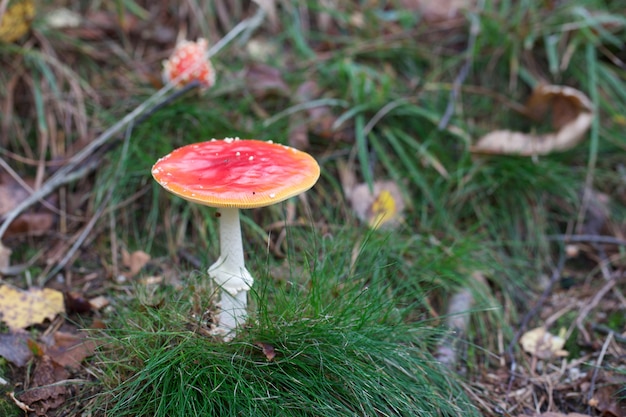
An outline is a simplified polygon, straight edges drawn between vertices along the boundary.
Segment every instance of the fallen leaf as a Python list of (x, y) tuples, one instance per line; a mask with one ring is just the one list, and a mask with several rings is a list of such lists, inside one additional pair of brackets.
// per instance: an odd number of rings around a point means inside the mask
[(23, 332), (12, 332), (7, 334), (0, 334), (0, 356), (4, 358), (8, 361), (19, 367), (25, 366), (29, 360), (33, 359), (33, 353), (28, 344), (29, 339), (30, 341), (29, 335)]
[(73, 313), (82, 314), (89, 312), (92, 308), (89, 300), (79, 293), (72, 291), (65, 293), (65, 297), (64, 297), (66, 309), (69, 314)]
[(255, 345), (260, 348), (267, 359), (268, 361), (272, 361), (275, 357), (276, 355), (275, 348), (270, 344), (262, 342), (256, 342)]
[(46, 416), (49, 410), (57, 408), (64, 403), (68, 392), (67, 386), (54, 383), (65, 380), (69, 377), (69, 372), (61, 366), (54, 363), (49, 356), (43, 356), (37, 363), (33, 372), (31, 387), (18, 395), (18, 399), (25, 404), (33, 409), (38, 416)]
[(82, 18), (80, 14), (69, 9), (65, 8), (58, 8), (47, 13), (44, 19), (46, 24), (50, 27), (55, 29), (70, 28), (74, 28), (79, 27), (82, 21)]
[(368, 184), (362, 183), (357, 183), (355, 175), (352, 169), (342, 161), (338, 161), (338, 168), (340, 180), (344, 193), (353, 210), (359, 219), (375, 229), (380, 228), (391, 228), (399, 226), (403, 221), (403, 212), (405, 208), (405, 203), (401, 190), (395, 182), (391, 181), (374, 181), (371, 190)]
[(248, 88), (256, 98), (264, 98), (272, 95), (289, 96), (290, 90), (283, 78), (281, 71), (277, 68), (261, 63), (254, 63), (248, 67), (245, 73), (245, 82)]
[(16, 1), (8, 7), (2, 17), (0, 24), (0, 42), (11, 43), (16, 41), (29, 32), (31, 24), (35, 14), (35, 8), (33, 0), (22, 0), (20, 1)]
[(359, 219), (365, 222), (373, 229), (398, 227), (403, 222), (403, 212), (405, 205), (401, 191), (395, 182), (391, 181), (374, 181), (372, 192), (367, 184), (357, 184), (350, 193), (350, 201), (352, 208)]
[[(12, 235), (21, 234), (40, 235), (50, 230), (54, 223), (54, 215), (49, 212), (39, 212), (27, 211), (19, 216), (11, 223), (4, 236), (8, 237)], [(3, 215), (17, 207), (21, 202), (29, 196), (29, 191), (21, 184), (8, 174), (3, 171), (0, 175), (0, 216)], [(24, 179), (23, 182), (29, 187), (34, 186), (34, 180), (30, 179)]]
[(97, 311), (100, 310), (105, 307), (110, 303), (109, 299), (104, 296), (98, 296), (89, 300), (89, 303), (92, 309)]
[(0, 286), (0, 319), (12, 330), (16, 330), (25, 328), (31, 325), (41, 323), (46, 319), (52, 320), (56, 315), (65, 312), (63, 296), (62, 292), (47, 288), (42, 289), (38, 288), (32, 288), (25, 291), (5, 285)]
[(47, 356), (58, 365), (73, 370), (77, 370), (81, 368), (82, 361), (93, 354), (97, 346), (94, 340), (88, 339), (86, 333), (72, 333), (56, 331), (46, 345), (44, 350)]
[(143, 251), (139, 250), (131, 253), (124, 249), (122, 251), (122, 263), (124, 267), (128, 268), (128, 271), (123, 274), (126, 278), (130, 278), (138, 274), (140, 271), (150, 260), (151, 256)]
[(591, 124), (594, 117), (593, 106), (588, 97), (578, 90), (566, 86), (542, 85), (535, 89), (526, 106), (527, 114), (534, 118), (552, 112), (552, 127), (558, 130), (554, 133), (536, 134), (505, 130), (494, 131), (480, 138), (474, 146), (470, 147), (470, 151), (474, 153), (491, 154), (501, 154), (525, 156), (545, 155), (554, 152), (564, 151), (572, 148), (582, 141)]
[(554, 356), (567, 356), (568, 352), (564, 350), (565, 340), (563, 336), (565, 332), (561, 331), (559, 335), (555, 336), (548, 332), (544, 326), (541, 326), (528, 331), (521, 336), (520, 343), (526, 352), (540, 359), (549, 359)]
[(290, 115), (288, 139), (290, 145), (300, 149), (307, 149), (309, 142), (308, 137), (310, 133), (325, 139), (336, 141), (354, 142), (354, 135), (351, 122), (347, 121), (338, 124), (338, 116), (334, 114), (330, 106), (321, 104), (311, 107), (309, 103), (316, 100), (322, 99), (322, 92), (317, 83), (313, 80), (307, 80), (299, 86), (293, 95), (292, 99), (294, 106), (303, 106), (307, 110), (295, 112)]
[(589, 405), (593, 407), (600, 412), (602, 416), (613, 416), (622, 417), (626, 416), (626, 402), (621, 400), (620, 397), (619, 388), (609, 385), (604, 385), (597, 388), (593, 396), (589, 401)]
[(245, 49), (251, 61), (264, 62), (274, 62), (281, 59), (282, 48), (276, 38), (269, 38), (266, 36), (260, 35), (248, 40), (245, 45)]

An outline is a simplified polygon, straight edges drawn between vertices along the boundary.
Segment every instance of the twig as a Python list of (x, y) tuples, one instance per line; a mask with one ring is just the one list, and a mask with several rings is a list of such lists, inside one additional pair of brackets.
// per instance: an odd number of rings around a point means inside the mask
[(590, 342), (590, 337), (588, 333), (585, 329), (583, 325), (584, 318), (588, 316), (590, 311), (596, 307), (603, 299), (606, 294), (614, 287), (617, 282), (615, 278), (610, 279), (612, 280), (606, 282), (604, 286), (595, 294), (591, 301), (587, 302), (584, 307), (580, 312), (575, 322), (578, 328), (583, 335), (586, 342)]
[(591, 326), (592, 329), (600, 333), (608, 335), (609, 334), (613, 334), (613, 338), (617, 341), (621, 343), (626, 343), (626, 336), (620, 335), (622, 334), (616, 334), (614, 330), (609, 327), (605, 325), (594, 323)]
[[(0, 241), (6, 232), (10, 224), (22, 213), (31, 206), (45, 197), (59, 187), (69, 182), (67, 178), (77, 166), (113, 137), (144, 114), (149, 113), (159, 106), (162, 100), (187, 73), (193, 71), (193, 66), (170, 83), (168, 83), (123, 118), (108, 129), (69, 159), (67, 163), (54, 174), (35, 191), (2, 217), (2, 223), (0, 227)], [(214, 55), (241, 33), (247, 29), (254, 30), (262, 21), (265, 13), (260, 7), (256, 14), (238, 24), (207, 52), (207, 58)]]
[(530, 321), (539, 311), (551, 293), (554, 286), (560, 278), (564, 267), (566, 255), (562, 250), (557, 266), (554, 269), (548, 284), (542, 293), (538, 301), (533, 308), (526, 313), (523, 318), (518, 329), (508, 346), (506, 351), (510, 362), (511, 371), (505, 399), (505, 403), (508, 403), (509, 393), (515, 378), (517, 366), (514, 354), (514, 349), (523, 333), (526, 329)]
[(589, 393), (587, 398), (589, 406), (588, 411), (590, 412), (591, 405), (590, 405), (594, 394), (598, 373), (602, 363), (605, 355), (612, 340), (614, 334), (611, 330), (608, 335), (603, 345), (594, 369), (590, 383)]
[(479, 22), (477, 17), (473, 16), (470, 28), (466, 53), (465, 61), (453, 83), (453, 87), (450, 92), (449, 100), (445, 111), (438, 125), (438, 129), (442, 130), (446, 129), (453, 114), (459, 92), (461, 89), (463, 84), (469, 73), (469, 71), (473, 62), (473, 51), (476, 39), (480, 31)]
[(578, 234), (572, 235), (558, 234), (556, 235), (548, 235), (547, 238), (548, 240), (568, 242), (592, 243), (609, 244), (611, 245), (626, 246), (626, 240), (621, 239), (610, 236), (596, 235)]

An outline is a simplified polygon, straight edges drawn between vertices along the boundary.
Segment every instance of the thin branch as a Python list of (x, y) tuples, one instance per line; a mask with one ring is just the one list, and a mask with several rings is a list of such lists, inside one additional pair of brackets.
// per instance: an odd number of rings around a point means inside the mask
[[(595, 366), (592, 376), (587, 401), (590, 405), (595, 392), (595, 390), (598, 373), (609, 346), (612, 340), (613, 340), (614, 332), (609, 332), (604, 344), (603, 345)], [(588, 410), (590, 412), (592, 407), (589, 405)]]
[(458, 96), (464, 82), (468, 75), (473, 62), (473, 51), (477, 37), (480, 31), (478, 16), (473, 15), (469, 33), (469, 34), (465, 60), (458, 74), (453, 83), (453, 87), (450, 92), (449, 100), (445, 111), (438, 125), (438, 130), (444, 130), (448, 125), (452, 116), (453, 116)]
[(559, 235), (548, 235), (547, 238), (549, 240), (558, 241), (562, 241), (568, 243), (576, 242), (577, 243), (592, 243), (607, 244), (621, 246), (626, 246), (626, 240), (621, 239), (610, 236), (598, 235), (577, 234), (573, 235), (557, 234)]

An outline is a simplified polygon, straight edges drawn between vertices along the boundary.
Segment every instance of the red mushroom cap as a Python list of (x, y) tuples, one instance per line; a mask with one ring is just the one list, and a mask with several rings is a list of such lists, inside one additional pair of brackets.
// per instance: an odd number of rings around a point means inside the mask
[[(186, 73), (177, 86), (182, 86), (194, 80), (199, 81), (202, 88), (206, 89), (211, 87), (215, 82), (215, 72), (210, 62), (206, 57), (208, 46), (206, 39), (200, 38), (195, 42), (184, 40), (177, 44), (169, 59), (163, 61), (163, 79), (166, 83), (174, 80), (183, 73)], [(193, 66), (193, 70), (189, 71)]]
[(192, 144), (176, 149), (156, 162), (152, 169), (152, 175), (158, 183), (169, 191), (187, 200), (213, 207), (253, 208), (267, 206), (284, 200), (308, 190), (315, 184), (320, 174), (319, 166), (313, 157), (306, 153), (284, 145), (256, 140), (242, 140), (230, 138)]

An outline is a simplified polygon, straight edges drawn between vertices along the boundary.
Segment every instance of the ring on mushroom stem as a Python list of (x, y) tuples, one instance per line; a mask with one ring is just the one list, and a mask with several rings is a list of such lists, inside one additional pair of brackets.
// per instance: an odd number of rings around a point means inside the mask
[(310, 189), (319, 179), (320, 167), (311, 155), (284, 145), (249, 139), (228, 138), (192, 144), (176, 149), (156, 162), (152, 169), (153, 178), (168, 191), (187, 200), (219, 209), (216, 215), (220, 223), (220, 256), (208, 270), (209, 275), (221, 289), (219, 322), (216, 333), (224, 336), (224, 340), (231, 340), (236, 334), (236, 329), (244, 323), (247, 317), (247, 292), (253, 284), (253, 277), (245, 267), (239, 216), (239, 209), (264, 207), (280, 202)]

